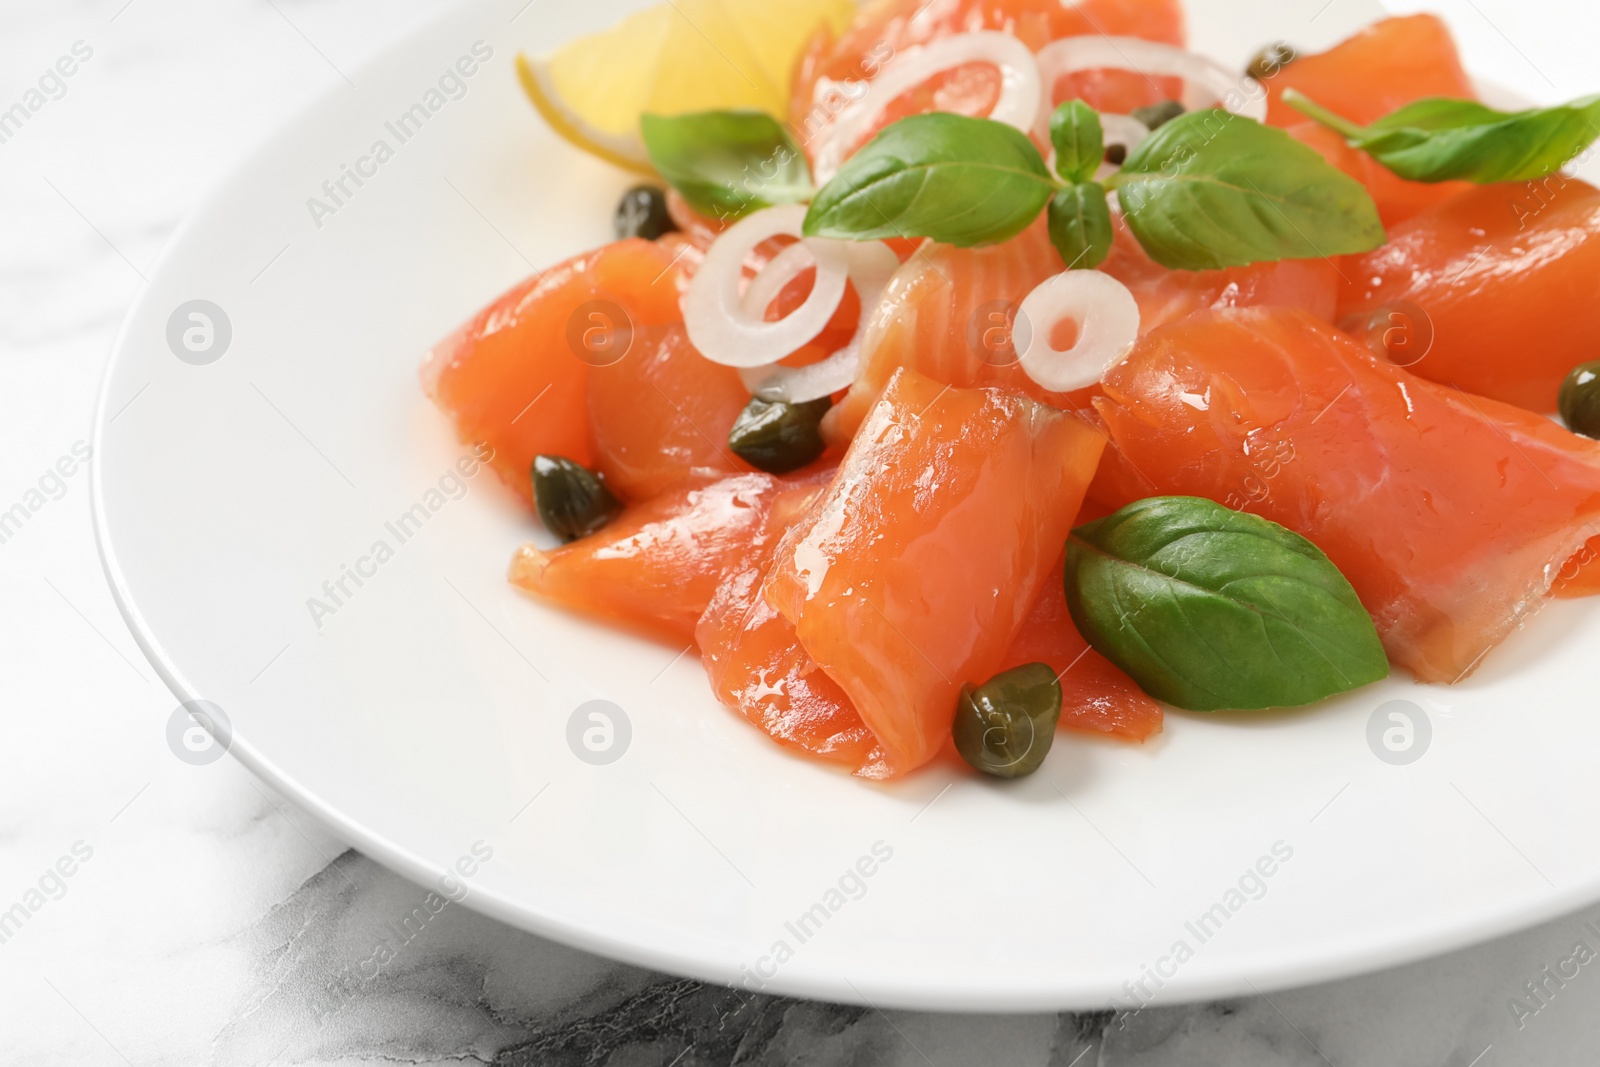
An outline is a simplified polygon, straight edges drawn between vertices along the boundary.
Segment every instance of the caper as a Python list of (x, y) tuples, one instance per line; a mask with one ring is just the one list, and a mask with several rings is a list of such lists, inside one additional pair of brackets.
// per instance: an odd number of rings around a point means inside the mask
[(1128, 151), (1126, 146), (1121, 144), (1111, 144), (1106, 149), (1104, 155), (1105, 162), (1113, 166), (1121, 166), (1125, 163)]
[(1264, 84), (1277, 76), (1283, 69), (1299, 57), (1294, 47), (1283, 41), (1279, 41), (1265, 47), (1252, 59), (1246, 69), (1247, 75)]
[(1186, 113), (1186, 109), (1180, 101), (1168, 100), (1158, 104), (1137, 108), (1130, 113), (1132, 117), (1153, 131)]
[(969, 684), (961, 690), (952, 734), (957, 750), (968, 763), (981, 772), (1001, 778), (1018, 778), (1037, 772), (1051, 749), (1064, 698), (1054, 668), (1037, 662), (1006, 671), (974, 690)]
[(654, 240), (679, 229), (668, 211), (665, 192), (656, 186), (641, 185), (628, 190), (622, 197), (615, 212), (614, 223), (618, 239), (640, 238)]
[(547, 529), (567, 543), (598, 532), (621, 512), (623, 505), (611, 492), (598, 475), (572, 460), (557, 456), (540, 455), (535, 458), (532, 468), (532, 482), (536, 508)]
[(733, 452), (758, 469), (774, 474), (784, 474), (803, 468), (822, 455), (826, 447), (820, 432), (820, 422), (833, 404), (828, 397), (804, 403), (792, 404), (754, 397), (736, 420), (729, 435), (729, 445)]
[(1559, 392), (1559, 411), (1568, 428), (1577, 433), (1587, 437), (1600, 439), (1600, 360), (1577, 366), (1566, 378)]

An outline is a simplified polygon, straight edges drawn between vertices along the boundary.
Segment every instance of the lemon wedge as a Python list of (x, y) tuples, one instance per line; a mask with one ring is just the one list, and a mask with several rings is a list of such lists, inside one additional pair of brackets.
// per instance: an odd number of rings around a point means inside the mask
[(609, 30), (573, 41), (551, 55), (535, 58), (519, 55), (516, 68), (523, 87), (533, 104), (559, 134), (582, 149), (623, 167), (649, 173), (652, 168), (638, 129), (642, 113), (673, 115), (711, 110), (758, 109), (784, 120), (787, 116), (792, 75), (801, 52), (820, 28), (839, 34), (855, 15), (855, 0), (669, 0), (630, 16)]

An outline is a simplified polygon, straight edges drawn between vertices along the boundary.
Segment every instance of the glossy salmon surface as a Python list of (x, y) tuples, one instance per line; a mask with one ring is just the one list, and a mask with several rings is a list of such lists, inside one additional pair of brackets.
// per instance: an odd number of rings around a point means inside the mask
[(1406, 303), (1422, 312), (1415, 326), (1432, 333), (1431, 348), (1408, 368), (1420, 376), (1539, 412), (1554, 412), (1560, 384), (1574, 367), (1595, 358), (1600, 331), (1600, 190), (1580, 180), (1558, 174), (1539, 181), (1477, 187), (1393, 229), (1387, 246), (1345, 261), (1339, 316), (1354, 319)]
[(1372, 615), (1391, 659), (1426, 682), (1458, 682), (1542, 603), (1564, 565), (1600, 532), (1600, 445), (1521, 409), (1433, 384), (1379, 359), (1346, 335), (1300, 312), (1271, 309), (1205, 311), (1152, 333), (1108, 376), (1096, 405), (1118, 450), (1163, 495), (1197, 495), (1268, 518), (1310, 539), (1340, 567)]
[(559, 455), (591, 466), (595, 454), (589, 425), (587, 395), (592, 365), (614, 360), (621, 345), (650, 343), (667, 327), (680, 323), (678, 270), (673, 245), (630, 239), (575, 258), (517, 285), (430, 351), (421, 371), (426, 393), (451, 417), (462, 442), (493, 447), (495, 472), (524, 500), (531, 502), (530, 466), (537, 454)]
[(909, 371), (897, 373), (862, 427), (825, 496), (781, 541), (762, 595), (794, 627), (803, 648), (846, 694), (881, 745), (888, 772), (901, 775), (931, 760), (948, 741), (959, 689), (963, 683), (981, 684), (995, 673), (1030, 611), (1063, 546), (1103, 447), (1103, 438), (1079, 419), (995, 389), (953, 389)]
[[(792, 520), (795, 483), (754, 472), (677, 489), (629, 509), (598, 534), (549, 551), (528, 544), (514, 557), (509, 578), (514, 584), (544, 600), (681, 645), (694, 640), (696, 626), (715, 595), (724, 573), (760, 553)], [(802, 498), (815, 497), (820, 482), (799, 485)]]
[(1283, 91), (1295, 88), (1317, 103), (1362, 126), (1418, 100), (1430, 97), (1476, 99), (1474, 88), (1463, 67), (1454, 39), (1445, 23), (1435, 15), (1421, 14), (1380, 20), (1327, 52), (1303, 56), (1284, 67), (1269, 83), (1269, 124), (1287, 128), (1307, 121), (1305, 115), (1282, 102)]

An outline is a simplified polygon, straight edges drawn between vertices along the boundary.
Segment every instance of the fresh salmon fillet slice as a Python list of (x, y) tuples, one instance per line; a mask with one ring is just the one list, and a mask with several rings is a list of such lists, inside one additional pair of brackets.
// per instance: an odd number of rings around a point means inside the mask
[[(823, 427), (831, 443), (847, 443), (893, 374), (903, 367), (955, 387), (990, 386), (1004, 388), (1061, 408), (1084, 407), (1098, 390), (1059, 395), (1040, 388), (1021, 368), (1011, 336), (1016, 310), (1032, 290), (1065, 268), (1042, 221), (1005, 245), (975, 250), (932, 245), (900, 268), (871, 316), (857, 378), (847, 396), (828, 414)], [(1298, 307), (1324, 318), (1333, 317), (1339, 286), (1338, 266), (1326, 260), (1285, 261), (1207, 272), (1171, 271), (1151, 261), (1120, 220), (1111, 255), (1100, 268), (1129, 287), (1140, 307), (1142, 332), (1206, 307), (1275, 304)]]
[(629, 509), (598, 534), (550, 551), (530, 544), (519, 550), (511, 566), (510, 581), (539, 598), (676, 643), (693, 642), (697, 624), (714, 597), (725, 573), (770, 547), (804, 507), (819, 494), (827, 476), (789, 481), (753, 472), (680, 488)]
[(1354, 319), (1405, 301), (1421, 309), (1433, 329), (1432, 349), (1409, 369), (1423, 377), (1540, 412), (1554, 412), (1561, 382), (1576, 365), (1594, 358), (1600, 330), (1600, 190), (1580, 180), (1557, 174), (1541, 181), (1476, 187), (1392, 230), (1388, 245), (1366, 255), (1347, 258), (1339, 314)]
[(827, 493), (783, 539), (763, 588), (763, 598), (793, 625), (803, 650), (842, 688), (880, 744), (889, 774), (905, 774), (933, 758), (948, 740), (961, 684), (984, 682), (995, 673), (1026, 619), (1065, 542), (1104, 445), (1103, 438), (1079, 419), (998, 389), (953, 389), (910, 371), (900, 371), (891, 381), (852, 445)]
[(1369, 124), (1405, 105), (1427, 97), (1476, 99), (1474, 88), (1463, 67), (1453, 38), (1445, 22), (1433, 15), (1423, 14), (1382, 19), (1326, 52), (1303, 56), (1286, 66), (1268, 83), (1269, 97), (1268, 124), (1286, 128), (1305, 122), (1307, 116), (1282, 102), (1283, 91), (1292, 87), (1333, 111), (1359, 124)]
[(429, 352), (421, 372), (426, 393), (452, 418), (462, 442), (489, 445), (494, 451), (493, 467), (507, 485), (531, 504), (531, 464), (538, 454), (560, 455), (589, 466), (595, 460), (585, 400), (595, 355), (580, 359), (586, 333), (603, 344), (624, 323), (612, 321), (618, 308), (629, 321), (636, 345), (649, 345), (664, 328), (681, 322), (679, 303), (681, 275), (674, 259), (676, 243), (629, 240), (574, 258), (514, 287)]
[(1310, 539), (1340, 567), (1371, 612), (1390, 658), (1426, 682), (1458, 682), (1542, 603), (1560, 569), (1600, 531), (1600, 446), (1524, 410), (1421, 380), (1377, 358), (1348, 336), (1301, 312), (1277, 309), (1226, 309), (1199, 313), (1146, 336), (1104, 382), (1106, 396), (1095, 403), (1115, 444), (1161, 495), (1199, 495), (1266, 517)]
[(591, 368), (586, 399), (596, 464), (615, 493), (627, 501), (648, 501), (696, 477), (751, 470), (727, 449), (728, 432), (751, 397), (736, 371), (705, 359), (691, 344), (682, 324), (662, 328), (654, 338), (640, 340), (619, 363)]

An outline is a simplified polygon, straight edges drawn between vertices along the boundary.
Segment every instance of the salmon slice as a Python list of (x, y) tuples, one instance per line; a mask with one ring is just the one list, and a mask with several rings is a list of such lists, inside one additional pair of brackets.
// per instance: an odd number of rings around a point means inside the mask
[(826, 495), (780, 542), (762, 597), (793, 625), (803, 649), (843, 690), (881, 746), (888, 773), (901, 775), (931, 760), (948, 740), (960, 686), (983, 683), (995, 673), (1030, 611), (1065, 542), (1105, 442), (1080, 419), (996, 389), (954, 389), (906, 370), (893, 378), (857, 436)]
[(1541, 181), (1477, 187), (1391, 231), (1388, 246), (1347, 261), (1339, 315), (1358, 319), (1403, 301), (1420, 308), (1433, 328), (1432, 349), (1409, 369), (1423, 377), (1540, 412), (1554, 412), (1561, 382), (1576, 365), (1594, 358), (1600, 330), (1600, 190), (1580, 180), (1557, 174)]
[(1061, 728), (1109, 735), (1139, 743), (1162, 731), (1164, 718), (1162, 706), (1144, 693), (1129, 676), (1090, 647), (1071, 620), (1063, 582), (1064, 556), (1047, 578), (1019, 634), (1004, 657), (999, 671), (1032, 663), (1044, 663), (1056, 670), (1063, 693)]
[(1281, 101), (1285, 90), (1293, 87), (1333, 111), (1359, 124), (1369, 124), (1411, 102), (1430, 97), (1476, 99), (1474, 88), (1463, 67), (1453, 37), (1443, 21), (1432, 15), (1425, 14), (1382, 19), (1327, 52), (1301, 57), (1284, 67), (1269, 83), (1268, 124), (1286, 128), (1306, 122), (1306, 116)]
[[(933, 245), (900, 268), (871, 316), (857, 378), (848, 394), (827, 416), (823, 429), (831, 443), (847, 443), (893, 374), (902, 367), (955, 387), (996, 386), (1066, 409), (1085, 407), (1097, 389), (1062, 395), (1042, 389), (1021, 368), (1011, 334), (1017, 308), (1032, 290), (1065, 268), (1042, 222), (1004, 245), (977, 250)], [(1143, 332), (1206, 307), (1275, 304), (1297, 307), (1331, 320), (1339, 291), (1338, 267), (1326, 260), (1286, 261), (1208, 272), (1171, 271), (1152, 262), (1120, 220), (1111, 255), (1100, 268), (1129, 287), (1139, 305)]]
[[(910, 48), (956, 34), (997, 29), (1018, 38), (1034, 52), (1059, 38), (1097, 34), (1138, 37), (1181, 46), (1185, 38), (1184, 16), (1179, 0), (1082, 0), (1076, 4), (1056, 0), (881, 0), (868, 6), (839, 40), (820, 33), (802, 58), (796, 75), (790, 120), (810, 156), (828, 141), (834, 118), (895, 56)], [(909, 116), (936, 110), (976, 116), (988, 115), (1000, 95), (998, 70), (985, 64), (968, 64), (937, 76), (891, 103), (877, 126), (861, 138), (863, 143), (884, 126)], [(1064, 79), (1052, 89), (1055, 102), (1079, 96), (1101, 110), (1123, 112), (1179, 95), (1182, 84), (1125, 71), (1092, 71)], [(847, 155), (859, 145), (846, 145)]]
[(589, 466), (595, 460), (585, 402), (592, 363), (610, 359), (606, 344), (619, 345), (629, 329), (636, 344), (647, 345), (665, 327), (681, 322), (679, 303), (681, 275), (674, 262), (675, 244), (635, 240), (623, 241), (566, 262), (514, 287), (428, 353), (421, 372), (426, 393), (452, 418), (463, 443), (490, 445), (494, 454), (492, 465), (506, 485), (531, 504), (531, 463), (538, 454), (561, 455)]
[(1371, 612), (1390, 658), (1426, 682), (1458, 682), (1541, 604), (1564, 564), (1600, 531), (1600, 446), (1521, 409), (1432, 384), (1380, 360), (1346, 335), (1300, 312), (1276, 309), (1227, 309), (1200, 313), (1148, 335), (1107, 377), (1097, 407), (1118, 449), (1162, 494), (1202, 496), (1273, 520), (1311, 540), (1339, 566)]
[(590, 369), (587, 402), (596, 464), (618, 496), (629, 501), (647, 501), (692, 479), (752, 469), (727, 450), (728, 432), (751, 397), (736, 370), (707, 361), (691, 344), (682, 324), (663, 328), (656, 337), (638, 342), (619, 363)]
[(819, 494), (827, 476), (796, 482), (754, 472), (676, 489), (648, 502), (631, 507), (598, 534), (549, 551), (530, 544), (522, 548), (511, 563), (510, 581), (541, 599), (678, 644), (694, 641), (697, 624), (716, 594), (724, 572), (744, 566), (749, 558), (770, 547), (803, 507)]
[(1471, 183), (1456, 181), (1430, 183), (1411, 181), (1401, 178), (1367, 154), (1351, 147), (1343, 135), (1317, 122), (1303, 122), (1286, 130), (1293, 137), (1318, 151), (1330, 163), (1363, 184), (1375, 202), (1385, 228), (1396, 226), (1473, 188)]
[(794, 626), (765, 600), (762, 593), (776, 544), (727, 572), (695, 633), (710, 684), (717, 698), (787, 748), (845, 766), (860, 777), (878, 779), (890, 776), (881, 746), (843, 689), (802, 648)]

